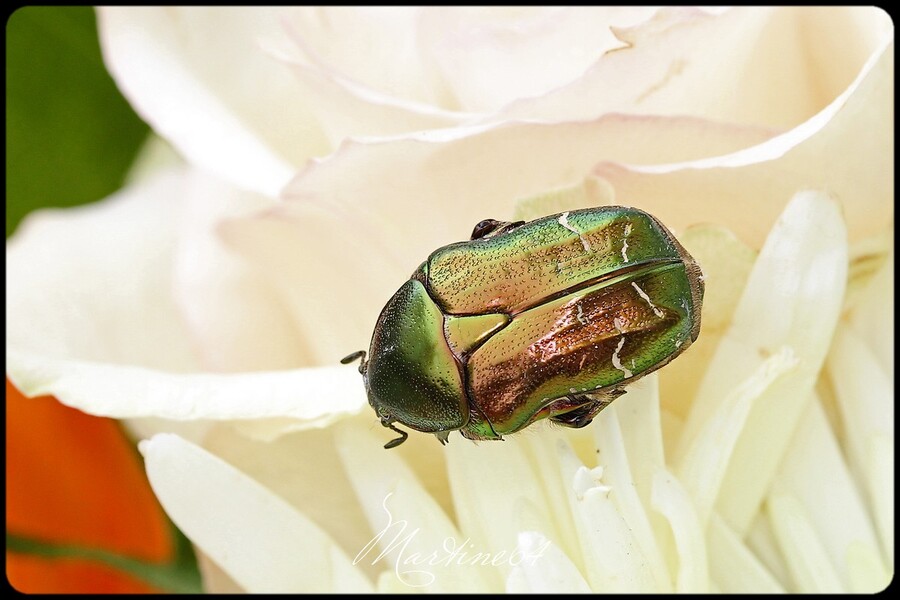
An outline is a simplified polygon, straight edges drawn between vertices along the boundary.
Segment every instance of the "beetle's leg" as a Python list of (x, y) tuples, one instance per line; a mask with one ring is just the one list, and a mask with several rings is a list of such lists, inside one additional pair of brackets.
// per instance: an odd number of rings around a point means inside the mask
[(389, 449), (394, 448), (405, 442), (408, 437), (408, 433), (399, 429), (390, 422), (381, 421), (383, 426), (392, 430), (401, 435), (401, 437), (392, 440), (384, 445), (384, 449)]
[(439, 441), (440, 441), (442, 445), (447, 445), (450, 431), (439, 431), (434, 434)]
[(606, 407), (614, 400), (626, 392), (624, 390), (614, 389), (601, 394), (580, 394), (567, 397), (575, 401), (584, 401), (581, 405), (568, 412), (549, 417), (551, 421), (571, 428), (581, 428), (586, 426)]
[(500, 221), (493, 219), (485, 219), (477, 224), (474, 228), (471, 237), (472, 240), (492, 237), (512, 230), (524, 224), (524, 221), (510, 222)]
[(348, 364), (358, 359), (360, 360), (359, 369), (360, 373), (364, 373), (366, 366), (366, 359), (365, 361), (366, 354), (366, 350), (360, 350), (352, 353), (345, 357), (339, 361), (343, 364)]

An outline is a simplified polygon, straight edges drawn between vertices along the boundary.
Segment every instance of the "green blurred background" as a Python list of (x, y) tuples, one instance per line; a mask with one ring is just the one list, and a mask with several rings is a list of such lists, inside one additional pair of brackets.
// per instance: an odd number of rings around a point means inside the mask
[(132, 110), (106, 71), (100, 52), (94, 10), (90, 7), (30, 7), (17, 9), (7, 20), (6, 105), (6, 237), (10, 236), (25, 215), (36, 208), (73, 206), (99, 200), (118, 189), (140, 146), (148, 136), (149, 128)]

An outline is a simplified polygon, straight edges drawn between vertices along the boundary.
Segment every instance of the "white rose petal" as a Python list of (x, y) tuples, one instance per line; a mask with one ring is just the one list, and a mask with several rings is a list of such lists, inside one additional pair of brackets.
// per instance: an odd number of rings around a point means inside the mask
[(127, 365), (137, 365), (174, 372), (196, 371), (198, 362), (172, 296), (171, 272), (178, 225), (183, 215), (181, 203), (185, 182), (182, 171), (163, 173), (143, 186), (125, 189), (103, 202), (68, 210), (45, 210), (30, 214), (7, 245), (7, 349), (60, 359), (67, 358)]
[(318, 528), (265, 488), (226, 463), (184, 440), (170, 434), (161, 434), (140, 444), (152, 487), (169, 515), (180, 529), (243, 588), (252, 593), (293, 592), (323, 593), (372, 591), (371, 585), (359, 571), (353, 567), (349, 558)]
[[(615, 414), (619, 423), (624, 446), (634, 486), (646, 511), (651, 505), (651, 490), (653, 476), (665, 463), (659, 401), (659, 380), (656, 374), (652, 374), (627, 387), (627, 393), (615, 404)], [(601, 440), (596, 436), (598, 447)]]
[(279, 28), (277, 11), (248, 7), (209, 8), (189, 7), (150, 8), (112, 7), (98, 10), (98, 23), (106, 65), (125, 95), (142, 117), (191, 161), (244, 188), (274, 196), (289, 179), (296, 165), (329, 149), (308, 106), (304, 103), (301, 86), (291, 78), (288, 68), (263, 52), (261, 40), (284, 35)]
[(617, 202), (637, 202), (676, 230), (699, 221), (710, 221), (727, 226), (753, 247), (758, 247), (784, 205), (772, 199), (790, 197), (800, 189), (813, 188), (826, 190), (843, 204), (851, 241), (880, 232), (892, 216), (893, 180), (886, 176), (893, 168), (893, 119), (891, 97), (893, 86), (893, 39), (892, 34), (868, 61), (856, 80), (837, 98), (817, 115), (781, 136), (729, 156), (670, 165), (636, 166), (607, 163), (598, 166), (594, 174), (613, 188)]
[[(280, 435), (277, 439), (266, 441), (248, 438), (240, 428), (234, 428), (232, 423), (215, 423), (202, 441), (203, 448), (251, 477), (288, 503), (329, 536), (351, 559), (371, 537), (364, 512), (355, 497), (352, 485), (343, 467), (336, 443), (335, 432), (332, 428), (318, 428), (288, 435)], [(361, 563), (360, 567), (372, 580), (379, 570), (367, 569)], [(362, 421), (370, 421), (363, 416)]]
[(195, 170), (188, 173), (181, 203), (182, 211), (177, 226), (178, 234), (172, 280), (173, 290), (183, 319), (190, 329), (193, 343), (200, 355), (203, 369), (220, 372), (288, 369), (310, 363), (309, 352), (296, 330), (284, 299), (268, 280), (225, 246), (218, 235), (218, 225), (224, 218), (235, 218), (269, 208), (274, 203), (271, 199), (244, 192)]
[(742, 7), (719, 12), (686, 8), (664, 8), (651, 19), (630, 28), (615, 29), (616, 34), (629, 47), (602, 55), (582, 77), (545, 95), (515, 101), (495, 118), (588, 119), (610, 111), (660, 115), (688, 114), (710, 119), (782, 127), (795, 125), (821, 109), (848, 85), (891, 26), (885, 12), (859, 8), (776, 8)]
[(431, 76), (427, 56), (423, 54), (417, 28), (423, 8), (404, 7), (306, 7), (289, 10), (283, 17), (287, 29), (301, 49), (311, 60), (363, 86), (391, 97), (405, 99), (423, 104), (440, 105)]
[(485, 9), (442, 9), (427, 11), (422, 16), (421, 28), (423, 37), (446, 84), (455, 106), (468, 111), (492, 112), (519, 98), (539, 95), (576, 79), (607, 51), (624, 46), (612, 33), (613, 26), (625, 27), (641, 21), (655, 11), (650, 7), (542, 7), (529, 11), (507, 11), (506, 15), (499, 14), (503, 9), (493, 9), (494, 19), (485, 18)]

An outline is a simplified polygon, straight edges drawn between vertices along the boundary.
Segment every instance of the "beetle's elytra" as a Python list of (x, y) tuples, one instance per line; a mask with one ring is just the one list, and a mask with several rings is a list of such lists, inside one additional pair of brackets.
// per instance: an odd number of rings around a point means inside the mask
[(609, 403), (624, 392), (624, 386), (664, 366), (686, 349), (698, 336), (704, 287), (701, 268), (662, 223), (648, 213), (630, 207), (611, 206), (560, 213), (528, 222), (483, 221), (475, 227), (471, 240), (437, 248), (389, 300), (377, 320), (368, 355), (362, 350), (343, 359), (344, 364), (359, 359), (369, 401), (384, 426), (401, 434), (384, 447), (400, 445), (409, 435), (394, 424), (434, 434), (445, 444), (450, 431), (458, 430), (466, 439), (498, 440), (544, 418), (574, 428), (586, 426)]

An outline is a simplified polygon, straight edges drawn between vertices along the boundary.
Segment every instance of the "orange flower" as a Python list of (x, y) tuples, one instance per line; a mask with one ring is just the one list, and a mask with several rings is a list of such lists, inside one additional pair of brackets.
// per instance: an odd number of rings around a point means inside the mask
[(152, 592), (158, 589), (135, 576), (133, 566), (143, 563), (148, 566), (169, 563), (175, 554), (172, 536), (164, 515), (149, 486), (136, 452), (113, 419), (93, 417), (62, 405), (49, 396), (28, 400), (6, 380), (6, 462), (7, 576), (12, 585), (23, 592)]

